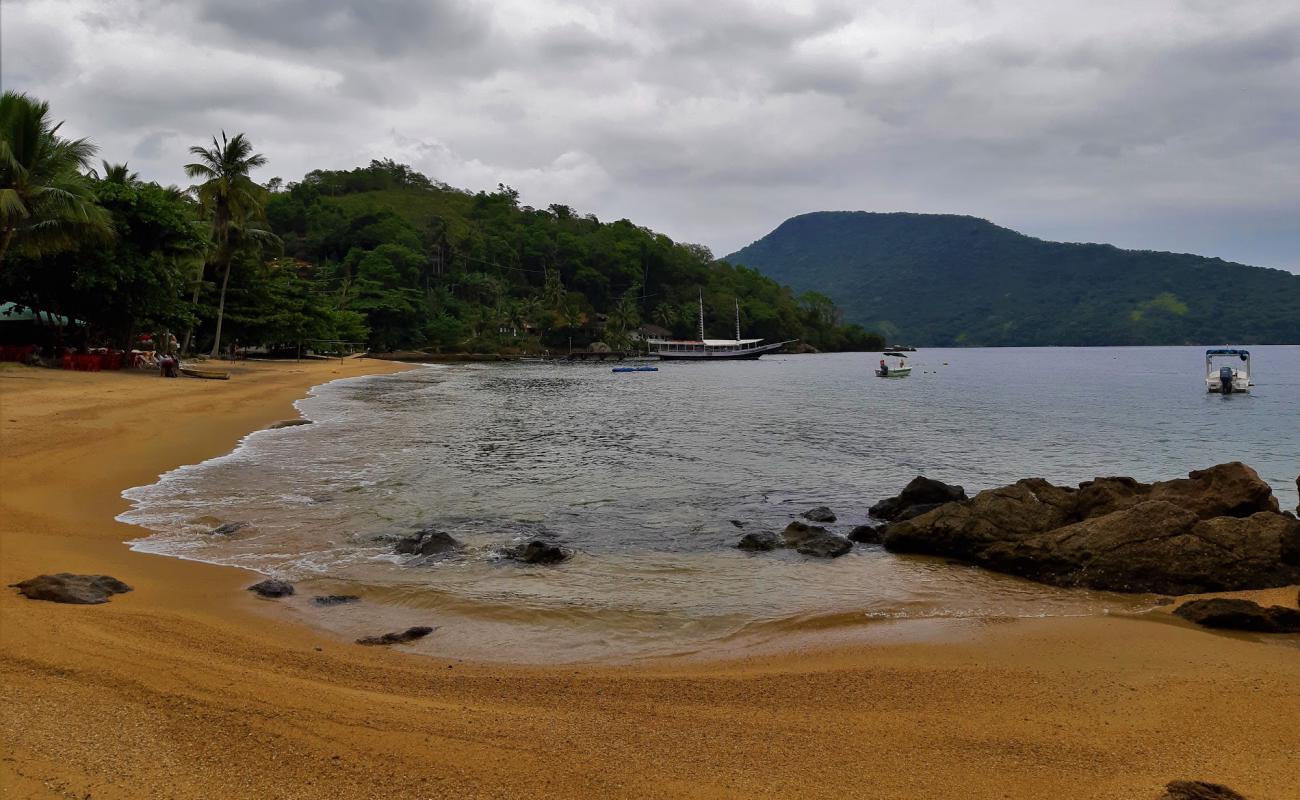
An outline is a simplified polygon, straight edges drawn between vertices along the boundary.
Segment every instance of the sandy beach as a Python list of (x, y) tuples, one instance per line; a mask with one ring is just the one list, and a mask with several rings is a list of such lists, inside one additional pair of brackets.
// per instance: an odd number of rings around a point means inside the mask
[[(728, 661), (661, 662), (651, 666), (530, 667), (475, 664), (360, 646), (298, 624), (242, 589), (255, 580), (249, 572), (132, 552), (123, 544), (141, 531), (113, 520), (127, 505), (120, 493), (177, 466), (229, 452), (244, 434), (295, 415), (292, 402), (327, 380), (404, 368), (386, 361), (241, 364), (230, 382), (32, 369), (5, 363), (0, 373), (0, 575), (5, 585), (46, 572), (104, 573), (128, 582), (135, 590), (96, 607), (27, 601), (8, 588), (0, 595), (3, 752), (0, 773), (5, 798), (435, 798), (594, 797), (1155, 798), (1170, 779), (1200, 779), (1226, 784), (1254, 800), (1293, 800), (1300, 791), (1300, 650), (1294, 642), (1202, 631), (1162, 613), (1143, 619), (1097, 617), (969, 623), (947, 636), (866, 645), (801, 637), (786, 653)], [(1260, 595), (1273, 602), (1295, 604), (1294, 587)]]

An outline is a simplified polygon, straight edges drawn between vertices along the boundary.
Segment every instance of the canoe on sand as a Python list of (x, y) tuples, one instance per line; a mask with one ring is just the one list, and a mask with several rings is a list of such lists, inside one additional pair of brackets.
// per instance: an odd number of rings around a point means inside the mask
[(201, 369), (189, 367), (180, 367), (179, 370), (182, 374), (192, 377), (207, 379), (225, 380), (229, 379), (229, 373), (225, 371), (212, 370), (208, 369)]

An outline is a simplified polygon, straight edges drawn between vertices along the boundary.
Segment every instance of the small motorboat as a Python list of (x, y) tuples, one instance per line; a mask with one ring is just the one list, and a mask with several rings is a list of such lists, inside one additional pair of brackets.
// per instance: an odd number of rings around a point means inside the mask
[(613, 367), (611, 371), (615, 373), (644, 372), (657, 372), (659, 368), (651, 366), (624, 366), (620, 367)]
[(1251, 381), (1250, 364), (1250, 353), (1245, 349), (1207, 349), (1206, 354), (1206, 371), (1205, 376), (1207, 392), (1227, 394), (1249, 392), (1250, 387), (1254, 385)]
[(219, 370), (203, 369), (183, 366), (179, 368), (179, 373), (192, 377), (205, 379), (224, 380), (228, 380), (230, 376), (228, 372)]
[(892, 351), (882, 354), (887, 357), (897, 358), (899, 362), (894, 366), (888, 366), (885, 358), (881, 358), (879, 367), (875, 371), (875, 376), (885, 378), (902, 378), (907, 377), (911, 374), (912, 368), (906, 364), (906, 354)]

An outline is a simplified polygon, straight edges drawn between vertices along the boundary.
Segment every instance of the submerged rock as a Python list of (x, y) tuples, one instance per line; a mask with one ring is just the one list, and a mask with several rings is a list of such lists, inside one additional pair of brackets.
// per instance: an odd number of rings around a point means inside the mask
[(400, 539), (395, 543), (395, 551), (400, 554), (427, 556), (454, 552), (463, 547), (462, 543), (447, 533), (433, 529), (426, 529)]
[(221, 524), (209, 532), (210, 535), (230, 535), (246, 528), (250, 526), (251, 523), (244, 521), (239, 521)]
[(833, 511), (826, 506), (820, 506), (804, 512), (801, 516), (806, 519), (816, 522), (835, 522), (837, 517)]
[(982, 492), (970, 500), (948, 503), (912, 519), (891, 523), (884, 533), (884, 544), (890, 551), (955, 557), (989, 568), (1063, 586), (1081, 586), (1120, 591), (1178, 594), (1280, 586), (1300, 582), (1300, 522), (1282, 515), (1267, 483), (1245, 464), (1235, 462), (1189, 473), (1189, 478), (1144, 485), (1130, 478), (1099, 478), (1074, 488), (1055, 486), (1041, 479), (1024, 479), (1012, 485)]
[(964, 488), (921, 476), (917, 476), (896, 496), (879, 501), (869, 509), (869, 514), (874, 517), (890, 521), (914, 517), (947, 503), (967, 499)]
[(568, 549), (552, 542), (537, 539), (533, 539), (525, 543), (505, 548), (500, 553), (508, 559), (530, 564), (553, 564), (562, 562), (570, 558), (573, 554)]
[(317, 596), (313, 597), (313, 603), (319, 606), (331, 606), (355, 603), (360, 601), (360, 597), (356, 595), (336, 595), (331, 595)]
[(312, 424), (312, 420), (301, 418), (293, 419), (278, 421), (268, 426), (266, 430), (275, 430), (290, 427), (308, 425)]
[(883, 542), (884, 526), (860, 525), (852, 529), (848, 535), (849, 540), (856, 543), (871, 544), (879, 544)]
[(425, 637), (433, 632), (435, 628), (427, 626), (414, 626), (400, 632), (392, 632), (377, 636), (364, 637), (356, 640), (356, 644), (371, 646), (379, 646), (405, 643)]
[(1157, 800), (1247, 800), (1244, 796), (1223, 785), (1199, 781), (1184, 781), (1180, 780), (1168, 783), (1165, 788), (1165, 793)]
[(831, 558), (842, 556), (852, 549), (852, 544), (846, 537), (832, 532), (821, 526), (814, 526), (798, 521), (789, 524), (782, 534), (786, 546), (791, 547), (802, 554), (816, 557)]
[(106, 603), (112, 595), (133, 591), (132, 587), (113, 577), (104, 575), (84, 575), (67, 573), (43, 574), (11, 585), (21, 594), (29, 599), (71, 604), (99, 604)]
[(769, 551), (779, 549), (785, 546), (785, 542), (782, 536), (772, 531), (757, 531), (744, 534), (735, 546), (739, 549), (749, 551)]
[(1214, 598), (1190, 601), (1177, 608), (1173, 614), (1205, 627), (1269, 633), (1300, 633), (1300, 610), (1279, 606), (1264, 607), (1252, 601), (1241, 599)]
[(247, 587), (247, 590), (254, 592), (260, 596), (266, 598), (278, 598), (290, 596), (296, 593), (293, 584), (286, 581), (275, 579), (268, 579)]

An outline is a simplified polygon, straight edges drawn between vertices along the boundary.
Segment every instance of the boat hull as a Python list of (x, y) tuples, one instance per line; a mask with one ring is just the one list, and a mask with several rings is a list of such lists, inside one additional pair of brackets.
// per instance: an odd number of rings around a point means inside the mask
[(743, 360), (754, 360), (765, 354), (774, 352), (790, 342), (779, 342), (771, 344), (732, 350), (727, 349), (675, 350), (654, 350), (650, 354), (662, 360), (698, 361)]
[(903, 368), (891, 368), (886, 373), (878, 369), (874, 370), (877, 377), (888, 378), (899, 378), (908, 377), (911, 372), (911, 367), (905, 367)]

